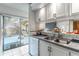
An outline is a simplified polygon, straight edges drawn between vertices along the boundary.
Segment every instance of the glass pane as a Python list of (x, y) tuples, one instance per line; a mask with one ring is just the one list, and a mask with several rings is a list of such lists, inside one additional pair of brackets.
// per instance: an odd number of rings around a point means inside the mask
[(28, 44), (28, 38), (29, 40), (28, 35), (28, 20), (26, 19), (21, 19), (21, 45), (25, 45)]
[(4, 50), (6, 50), (18, 47), (19, 45), (20, 47), (20, 35), (19, 37), (20, 31), (20, 23), (18, 18), (14, 17), (4, 17), (3, 21), (4, 23)]

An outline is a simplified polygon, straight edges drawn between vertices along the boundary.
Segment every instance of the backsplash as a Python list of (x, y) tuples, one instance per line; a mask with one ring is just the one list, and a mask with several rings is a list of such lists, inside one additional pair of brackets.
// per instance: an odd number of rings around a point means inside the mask
[(56, 27), (56, 22), (49, 22), (51, 23), (46, 23), (45, 26), (46, 29), (51, 30)]

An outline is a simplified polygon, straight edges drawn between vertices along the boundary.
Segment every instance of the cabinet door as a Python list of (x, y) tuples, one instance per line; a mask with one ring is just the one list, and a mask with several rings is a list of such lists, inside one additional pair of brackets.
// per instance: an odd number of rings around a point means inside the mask
[(40, 50), (39, 48), (40, 52), (39, 50), (40, 56), (49, 56), (49, 51), (48, 50), (50, 46), (51, 45), (47, 42), (40, 40)]
[(45, 15), (46, 15), (45, 12), (45, 7), (43, 8), (41, 8), (39, 12), (39, 15), (40, 21), (45, 21), (46, 20)]
[(53, 4), (48, 4), (47, 7), (47, 19), (49, 19), (53, 18)]
[(69, 56), (79, 56), (79, 52), (71, 51), (70, 53), (72, 54)]
[(65, 48), (58, 46), (52, 44), (51, 47), (51, 56), (68, 56), (70, 54), (68, 52)]

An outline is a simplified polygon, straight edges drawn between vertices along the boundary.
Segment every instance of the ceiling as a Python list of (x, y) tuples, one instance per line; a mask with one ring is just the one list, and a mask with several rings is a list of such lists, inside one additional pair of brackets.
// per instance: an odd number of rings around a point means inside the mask
[[(2, 9), (2, 13), (4, 11), (4, 13), (8, 13), (8, 12), (11, 12), (12, 15), (12, 11), (14, 11), (14, 13), (16, 13), (18, 16), (19, 14), (26, 15), (28, 14), (29, 9), (28, 9), (29, 8), (28, 6), (29, 6), (29, 3), (0, 3), (0, 9)], [(33, 3), (31, 5), (32, 6), (32, 10), (36, 10), (46, 5), (47, 3)], [(8, 12), (5, 12), (5, 11), (8, 11)], [(8, 8), (8, 9), (7, 9)], [(4, 9), (5, 9), (5, 10)], [(8, 11), (9, 10), (9, 11)], [(1, 11), (0, 11), (1, 12)]]
[[(25, 11), (29, 10), (28, 9), (28, 3), (1, 3), (0, 5), (2, 5), (13, 8), (26, 12)], [(32, 6), (32, 10), (36, 10), (46, 5), (48, 3), (32, 3), (31, 6)]]
[(15, 9), (25, 12), (29, 11), (28, 10), (28, 4), (26, 3), (4, 3), (0, 4), (1, 5), (11, 8)]

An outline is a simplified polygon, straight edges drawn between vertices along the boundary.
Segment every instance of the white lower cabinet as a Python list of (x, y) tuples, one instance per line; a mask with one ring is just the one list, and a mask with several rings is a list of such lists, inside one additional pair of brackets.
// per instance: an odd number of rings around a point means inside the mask
[(40, 49), (39, 50), (40, 56), (79, 56), (79, 52), (76, 52), (72, 50), (59, 46), (58, 45), (46, 42), (47, 41), (40, 40), (40, 44), (39, 47)]
[(68, 56), (69, 55), (69, 51), (66, 49), (62, 47), (52, 44), (51, 45), (51, 56)]
[(68, 50), (65, 49), (61, 47), (47, 42), (40, 40), (40, 49), (39, 53), (40, 51), (40, 56), (68, 56), (69, 54)]
[(48, 49), (50, 45), (49, 43), (42, 40), (40, 40), (40, 41), (39, 45), (40, 43), (39, 48), (39, 52), (40, 56), (49, 56), (49, 52)]

